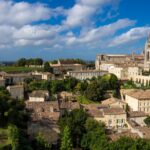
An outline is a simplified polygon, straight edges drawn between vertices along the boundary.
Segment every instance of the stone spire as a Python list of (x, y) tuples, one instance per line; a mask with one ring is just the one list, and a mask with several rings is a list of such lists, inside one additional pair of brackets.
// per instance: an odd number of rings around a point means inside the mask
[(146, 41), (144, 53), (145, 53), (144, 63), (144, 67), (148, 69), (150, 69), (150, 33), (147, 38), (147, 41)]

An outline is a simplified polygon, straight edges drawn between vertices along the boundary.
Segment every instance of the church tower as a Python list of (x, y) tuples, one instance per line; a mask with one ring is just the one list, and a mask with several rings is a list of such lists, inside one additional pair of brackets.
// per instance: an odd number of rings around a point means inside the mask
[(149, 70), (150, 68), (150, 34), (146, 42), (144, 52), (144, 68), (147, 70)]

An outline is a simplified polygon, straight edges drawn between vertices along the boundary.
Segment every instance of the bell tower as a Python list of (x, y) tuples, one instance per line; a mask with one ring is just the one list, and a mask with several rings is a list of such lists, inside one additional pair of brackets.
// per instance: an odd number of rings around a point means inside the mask
[(150, 35), (149, 35), (145, 45), (144, 54), (144, 67), (147, 71), (148, 70), (150, 69)]

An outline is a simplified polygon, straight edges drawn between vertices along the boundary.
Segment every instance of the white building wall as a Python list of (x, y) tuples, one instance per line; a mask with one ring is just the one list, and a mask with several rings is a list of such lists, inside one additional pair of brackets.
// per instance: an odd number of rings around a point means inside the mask
[(119, 114), (117, 115), (103, 115), (105, 116), (105, 120), (106, 126), (111, 127), (116, 127), (114, 128), (119, 127), (124, 127), (124, 126), (126, 123), (126, 118), (127, 118), (126, 114)]
[(109, 71), (110, 68), (115, 67), (113, 64), (101, 64), (100, 66), (100, 70)]
[(45, 98), (41, 97), (29, 97), (29, 101), (32, 102), (44, 102), (45, 100)]
[(140, 75), (142, 74), (142, 70), (138, 67), (128, 67), (128, 77)]
[(138, 99), (132, 97), (128, 95), (125, 95), (125, 101), (133, 111), (140, 111), (138, 110), (139, 108)]
[(116, 75), (118, 79), (122, 79), (124, 76), (123, 72), (123, 68), (119, 67), (110, 67), (108, 71), (108, 72), (113, 74)]

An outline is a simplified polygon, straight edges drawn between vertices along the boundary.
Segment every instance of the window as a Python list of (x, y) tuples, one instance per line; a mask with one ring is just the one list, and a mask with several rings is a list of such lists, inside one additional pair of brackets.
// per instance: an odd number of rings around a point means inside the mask
[(119, 123), (119, 119), (116, 120), (117, 124)]
[(110, 118), (108, 121), (108, 125), (109, 127), (112, 123), (112, 120)]

